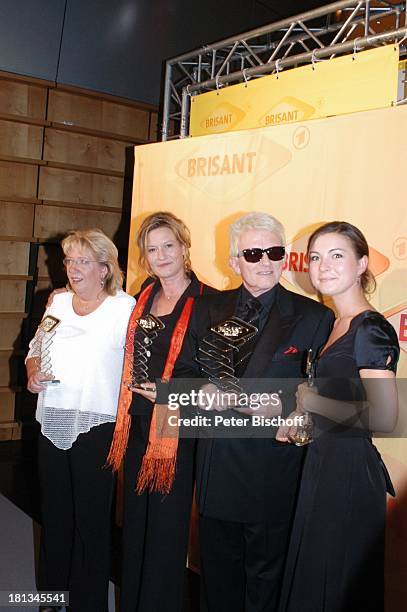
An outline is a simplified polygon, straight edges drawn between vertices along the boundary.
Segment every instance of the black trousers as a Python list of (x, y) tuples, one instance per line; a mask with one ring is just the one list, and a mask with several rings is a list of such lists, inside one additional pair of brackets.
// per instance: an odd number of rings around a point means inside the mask
[(104, 467), (113, 434), (114, 423), (107, 423), (91, 429), (88, 433), (80, 434), (70, 450), (59, 450), (47, 438), (40, 434), (38, 446), (38, 457), (41, 492), (42, 527), (39, 579), (38, 589), (48, 591), (70, 591), (70, 612), (108, 612), (108, 589), (110, 562), (110, 529), (111, 508), (114, 480), (111, 470)]
[(224, 521), (200, 516), (201, 591), (201, 611), (206, 612), (275, 612), (277, 608), (282, 576), (290, 529), (290, 521), (285, 519), (278, 523), (260, 523), (254, 524)]
[(194, 469), (195, 439), (179, 439), (175, 479), (170, 493), (165, 496), (155, 492), (145, 492), (140, 495), (135, 493), (136, 480), (146, 446), (150, 417), (143, 415), (132, 417), (132, 425), (124, 463), (123, 559), (122, 568), (122, 580), (120, 592), (120, 612), (183, 612), (184, 608), (187, 576), (186, 560), (193, 490)]

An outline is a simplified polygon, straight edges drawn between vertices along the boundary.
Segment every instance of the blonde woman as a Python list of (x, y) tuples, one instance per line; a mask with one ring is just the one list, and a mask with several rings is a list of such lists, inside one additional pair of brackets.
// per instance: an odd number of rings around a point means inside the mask
[(108, 611), (108, 601), (110, 512), (114, 480), (110, 470), (103, 469), (112, 437), (116, 416), (127, 324), (136, 300), (122, 291), (122, 274), (118, 264), (116, 247), (101, 230), (72, 231), (61, 243), (65, 256), (64, 260), (70, 291), (55, 294), (42, 322), (55, 323), (38, 355), (38, 336), (32, 341), (26, 362), (29, 391), (39, 394), (36, 417), (41, 425), (38, 448), (42, 514), (42, 537), (39, 582), (40, 591), (70, 591), (69, 609), (73, 612)]
[[(159, 410), (155, 405), (155, 380), (160, 379), (169, 380), (181, 349), (188, 327), (195, 299), (200, 295), (214, 290), (200, 282), (191, 269), (189, 250), (191, 244), (189, 231), (184, 222), (169, 212), (157, 212), (147, 217), (140, 227), (137, 237), (141, 265), (150, 276), (137, 297), (137, 305), (130, 320), (126, 343), (127, 351), (124, 369), (123, 383), (127, 382), (141, 367), (149, 383), (128, 388), (127, 384), (122, 385), (115, 435), (109, 456), (109, 463), (117, 470), (124, 456), (123, 558), (120, 608), (121, 612), (182, 612), (185, 598), (187, 548), (194, 479), (195, 440), (159, 437), (156, 426)], [(138, 322), (150, 315), (159, 320), (161, 325), (148, 348)]]

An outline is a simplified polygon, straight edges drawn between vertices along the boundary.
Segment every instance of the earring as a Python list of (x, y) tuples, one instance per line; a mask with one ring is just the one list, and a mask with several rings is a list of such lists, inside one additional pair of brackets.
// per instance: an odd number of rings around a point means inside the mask
[(101, 288), (103, 288), (105, 283), (105, 282), (104, 278), (101, 278), (100, 283)]

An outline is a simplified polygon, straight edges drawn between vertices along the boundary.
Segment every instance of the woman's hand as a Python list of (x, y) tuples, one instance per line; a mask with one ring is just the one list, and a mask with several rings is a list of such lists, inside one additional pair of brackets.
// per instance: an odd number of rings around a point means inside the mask
[[(294, 424), (286, 424), (280, 426), (277, 431), (275, 439), (280, 442), (293, 443), (293, 439), (294, 439), (297, 432), (297, 426)], [(286, 422), (295, 421), (301, 419), (304, 414), (296, 410), (285, 417)]]
[(39, 393), (46, 389), (46, 384), (43, 384), (47, 381), (53, 380), (53, 375), (47, 375), (41, 371), (37, 371), (32, 374), (28, 379), (27, 388), (31, 393)]
[(305, 382), (299, 385), (297, 389), (296, 396), (296, 404), (297, 402), (296, 412), (302, 414), (306, 412), (312, 412), (313, 400), (318, 393), (318, 389), (314, 386), (310, 386)]
[(155, 383), (153, 383), (146, 381), (148, 382), (143, 383), (139, 386), (129, 386), (130, 390), (135, 393), (142, 396), (154, 404), (156, 403), (157, 393), (156, 387)]
[(47, 309), (52, 305), (53, 301), (55, 295), (69, 291), (65, 288), (59, 288), (53, 290), (48, 297), (48, 299), (46, 305), (46, 309)]

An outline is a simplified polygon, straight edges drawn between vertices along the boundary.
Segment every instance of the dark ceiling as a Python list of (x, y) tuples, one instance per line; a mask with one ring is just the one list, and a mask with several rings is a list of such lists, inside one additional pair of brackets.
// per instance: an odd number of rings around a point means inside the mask
[(292, 16), (311, 9), (328, 4), (328, 2), (324, 2), (324, 0), (253, 0), (253, 11), (255, 14), (255, 19), (259, 14), (259, 18), (262, 24), (263, 24)]
[(163, 60), (196, 48), (325, 4), (324, 0), (37, 0), (0, 0), (0, 70), (51, 80), (154, 104), (158, 104)]

